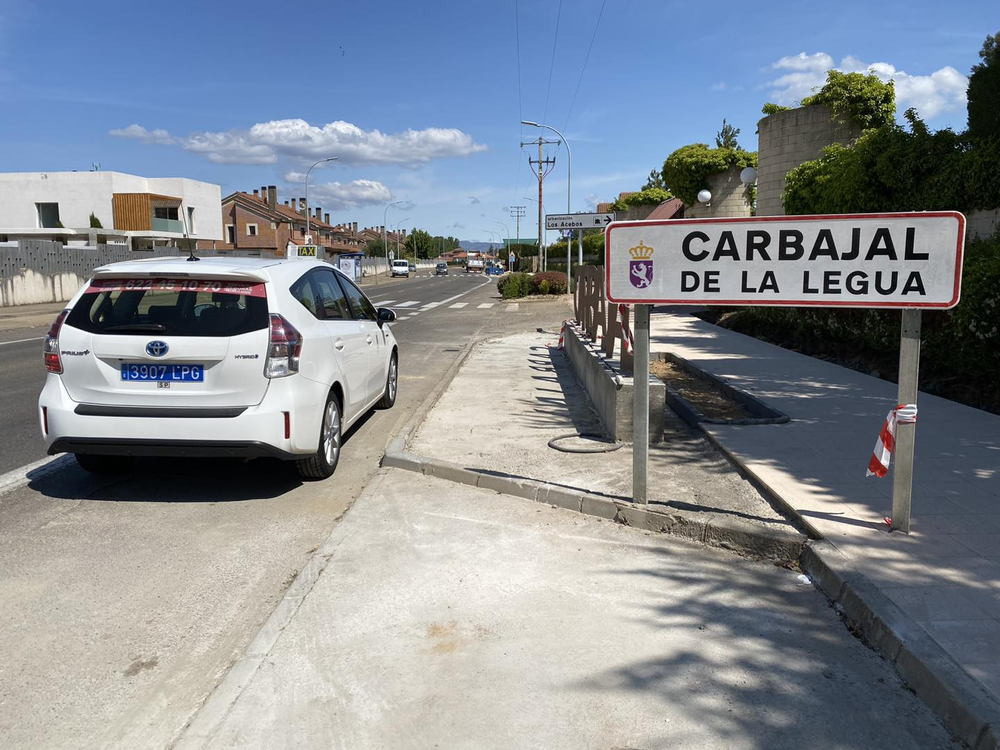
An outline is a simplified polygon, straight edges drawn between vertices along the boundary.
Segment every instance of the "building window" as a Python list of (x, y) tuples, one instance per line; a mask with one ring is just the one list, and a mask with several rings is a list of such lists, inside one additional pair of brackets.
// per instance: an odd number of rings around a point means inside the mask
[(38, 226), (40, 228), (58, 228), (62, 226), (59, 217), (59, 212), (58, 203), (36, 203)]
[(195, 208), (188, 206), (187, 211), (188, 224), (187, 231), (191, 234), (196, 234), (195, 221)]
[(249, 237), (254, 237), (258, 235), (258, 225), (255, 223), (247, 223), (246, 226), (246, 232)]
[(179, 217), (177, 207), (169, 207), (159, 206), (154, 208), (154, 218), (161, 219), (172, 220), (177, 221)]
[(231, 224), (226, 224), (226, 236), (228, 244), (235, 244), (235, 226)]

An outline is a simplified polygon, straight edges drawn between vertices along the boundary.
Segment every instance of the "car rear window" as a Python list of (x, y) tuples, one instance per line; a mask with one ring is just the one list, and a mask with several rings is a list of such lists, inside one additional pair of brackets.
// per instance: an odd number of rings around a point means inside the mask
[(93, 281), (67, 317), (66, 324), (91, 333), (118, 335), (147, 335), (156, 333), (168, 336), (233, 336), (268, 328), (269, 318), (264, 283), (220, 281), (212, 280), (114, 279)]

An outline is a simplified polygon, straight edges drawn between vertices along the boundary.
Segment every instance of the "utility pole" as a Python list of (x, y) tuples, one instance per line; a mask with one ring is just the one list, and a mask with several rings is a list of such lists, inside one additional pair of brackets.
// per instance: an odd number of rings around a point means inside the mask
[(542, 243), (544, 228), (544, 223), (542, 203), (543, 199), (543, 180), (555, 166), (555, 158), (543, 158), (543, 145), (558, 145), (561, 141), (552, 141), (539, 137), (537, 141), (521, 142), (521, 147), (538, 144), (538, 159), (534, 160), (529, 156), (529, 166), (538, 179), (538, 244), (541, 270), (546, 270), (547, 263), (542, 260)]
[[(515, 219), (516, 225), (516, 243), (519, 248), (520, 253), (520, 241), (519, 226), (520, 218), (525, 216), (526, 207), (522, 205), (509, 207), (510, 216)], [(521, 270), (519, 265), (519, 270)]]

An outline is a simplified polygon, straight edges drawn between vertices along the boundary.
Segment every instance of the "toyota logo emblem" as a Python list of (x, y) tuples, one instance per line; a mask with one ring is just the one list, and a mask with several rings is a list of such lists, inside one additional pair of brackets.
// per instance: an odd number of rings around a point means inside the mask
[(154, 357), (160, 357), (166, 354), (168, 350), (168, 345), (162, 341), (151, 341), (146, 345), (145, 350), (148, 355)]

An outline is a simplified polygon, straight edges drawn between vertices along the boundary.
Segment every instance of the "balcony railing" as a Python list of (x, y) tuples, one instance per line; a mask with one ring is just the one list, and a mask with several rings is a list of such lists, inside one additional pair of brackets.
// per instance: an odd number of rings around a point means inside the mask
[(157, 218), (153, 218), (152, 223), (152, 230), (155, 231), (180, 233), (184, 232), (183, 222), (179, 220)]

